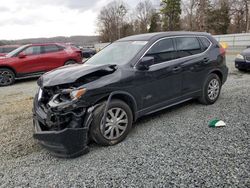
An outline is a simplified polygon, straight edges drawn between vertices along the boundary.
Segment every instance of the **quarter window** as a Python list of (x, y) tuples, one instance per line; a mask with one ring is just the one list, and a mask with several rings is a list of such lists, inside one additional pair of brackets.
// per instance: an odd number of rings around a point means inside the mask
[(174, 47), (173, 40), (171, 39), (163, 39), (158, 42), (147, 52), (146, 56), (153, 56), (155, 60), (155, 64), (163, 62), (172, 60), (176, 58), (176, 52)]
[(208, 39), (204, 37), (200, 37), (200, 41), (202, 42), (203, 47), (203, 51), (207, 50), (210, 45), (210, 43)]
[(189, 56), (201, 53), (202, 51), (200, 44), (197, 38), (195, 37), (177, 37), (176, 39), (176, 43), (178, 54), (179, 58)]

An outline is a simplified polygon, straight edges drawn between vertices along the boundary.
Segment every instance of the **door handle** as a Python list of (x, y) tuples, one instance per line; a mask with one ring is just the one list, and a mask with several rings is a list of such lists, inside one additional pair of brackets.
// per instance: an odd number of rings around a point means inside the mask
[(204, 58), (203, 61), (204, 65), (205, 64), (209, 63), (209, 58)]
[(178, 72), (183, 68), (180, 66), (176, 66), (178, 67), (175, 67), (171, 70), (174, 72)]

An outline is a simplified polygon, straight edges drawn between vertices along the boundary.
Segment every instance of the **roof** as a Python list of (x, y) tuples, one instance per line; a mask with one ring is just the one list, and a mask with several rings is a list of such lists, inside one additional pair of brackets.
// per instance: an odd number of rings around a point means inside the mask
[(197, 32), (181, 31), (172, 31), (170, 32), (160, 32), (150, 33), (135, 35), (130, 36), (117, 40), (120, 41), (148, 41), (154, 38), (158, 38), (171, 36), (186, 35), (210, 35), (209, 33), (203, 32)]

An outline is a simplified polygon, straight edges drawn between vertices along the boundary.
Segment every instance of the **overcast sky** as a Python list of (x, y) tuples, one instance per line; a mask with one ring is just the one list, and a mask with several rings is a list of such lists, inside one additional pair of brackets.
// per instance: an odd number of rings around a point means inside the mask
[[(96, 22), (97, 16), (101, 8), (113, 0), (6, 0), (0, 4), (0, 40), (3, 39), (11, 40), (16, 39), (30, 38), (43, 37), (66, 36), (81, 35), (97, 35), (96, 30)], [(134, 8), (140, 0), (123, 0), (131, 7), (129, 8)], [(151, 0), (154, 4), (157, 0)]]

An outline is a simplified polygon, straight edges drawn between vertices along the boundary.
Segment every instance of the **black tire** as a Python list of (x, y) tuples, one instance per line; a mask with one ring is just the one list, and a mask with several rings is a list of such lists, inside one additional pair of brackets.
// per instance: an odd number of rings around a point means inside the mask
[(73, 60), (70, 60), (66, 62), (65, 61), (64, 65), (76, 64), (77, 62)]
[[(132, 112), (129, 106), (124, 102), (120, 100), (114, 99), (113, 101), (112, 99), (109, 105), (108, 111), (113, 109), (113, 110), (117, 108), (118, 109), (122, 109), (121, 113), (122, 112), (125, 112), (126, 114), (127, 119), (127, 123), (126, 127), (118, 138), (110, 139), (107, 138), (107, 134), (105, 138), (105, 136), (102, 130), (101, 129), (101, 123), (103, 118), (104, 108), (105, 105), (102, 105), (95, 110), (94, 112), (94, 116), (93, 121), (90, 128), (90, 135), (93, 140), (98, 144), (105, 146), (115, 145), (116, 144), (124, 140), (128, 134), (132, 126), (132, 122), (133, 118)], [(117, 128), (118, 132), (121, 131), (119, 128)], [(117, 131), (113, 130), (114, 133), (115, 131), (118, 136)], [(109, 118), (108, 115), (107, 113), (107, 118)], [(105, 127), (105, 129), (107, 128), (109, 127)], [(111, 132), (110, 130), (110, 134), (111, 136)]]
[(7, 68), (0, 68), (0, 87), (3, 86), (8, 86), (14, 84), (15, 80), (15, 75), (13, 71)]
[(239, 68), (237, 69), (241, 72), (246, 72), (246, 70), (244, 69)]
[[(199, 100), (202, 104), (209, 105), (214, 104), (217, 100), (219, 97), (221, 90), (222, 85), (222, 81), (221, 80), (217, 74), (211, 73), (213, 74), (208, 75), (208, 76), (205, 82), (204, 83), (202, 92), (202, 96), (199, 99)], [(208, 85), (212, 84), (212, 82), (218, 83), (218, 89), (214, 89), (214, 93), (214, 97), (211, 96), (213, 96), (211, 93), (209, 96), (209, 88), (210, 86)]]

